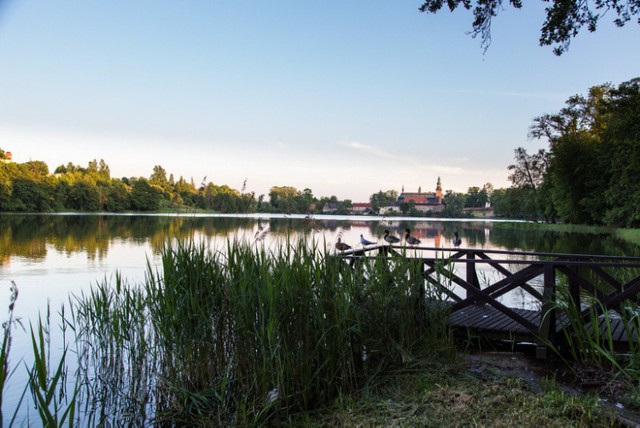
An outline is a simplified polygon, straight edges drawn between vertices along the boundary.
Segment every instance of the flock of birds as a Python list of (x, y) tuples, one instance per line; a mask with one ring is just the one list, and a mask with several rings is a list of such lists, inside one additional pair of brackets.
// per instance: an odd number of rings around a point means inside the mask
[[(407, 228), (405, 231), (404, 237), (405, 243), (411, 246), (415, 246), (420, 244), (421, 240), (411, 235), (411, 231)], [(385, 230), (383, 239), (390, 244), (397, 244), (401, 242), (400, 238), (396, 236), (390, 235), (389, 230)], [(341, 241), (341, 237), (339, 236), (335, 245), (336, 249), (339, 251), (346, 251), (352, 248), (350, 245)], [(364, 247), (371, 245), (377, 244), (377, 242), (367, 240), (361, 233), (360, 238), (360, 244)], [(454, 247), (459, 247), (461, 244), (461, 239), (459, 236), (457, 231), (455, 231), (452, 241)]]

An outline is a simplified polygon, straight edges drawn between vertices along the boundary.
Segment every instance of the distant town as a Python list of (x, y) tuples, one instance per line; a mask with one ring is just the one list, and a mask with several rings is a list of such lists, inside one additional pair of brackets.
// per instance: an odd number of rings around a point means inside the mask
[(78, 211), (91, 212), (160, 211), (164, 212), (198, 210), (228, 213), (266, 212), (311, 214), (315, 213), (334, 214), (405, 216), (439, 216), (450, 217), (475, 216), (490, 217), (494, 215), (490, 197), (494, 188), (488, 183), (481, 187), (472, 187), (466, 195), (449, 191), (443, 192), (442, 181), (438, 176), (433, 191), (425, 191), (420, 187), (414, 191), (381, 190), (371, 195), (368, 201), (339, 200), (334, 196), (314, 197), (312, 190), (307, 188), (301, 191), (291, 186), (272, 186), (268, 195), (258, 195), (244, 188), (240, 190), (204, 181), (197, 185), (193, 180), (168, 174), (162, 166), (156, 165), (149, 177), (111, 177), (110, 169), (104, 160), (91, 160), (86, 167), (70, 163), (58, 166), (52, 172), (44, 161), (13, 162), (13, 153), (0, 149), (0, 212), (37, 212)]

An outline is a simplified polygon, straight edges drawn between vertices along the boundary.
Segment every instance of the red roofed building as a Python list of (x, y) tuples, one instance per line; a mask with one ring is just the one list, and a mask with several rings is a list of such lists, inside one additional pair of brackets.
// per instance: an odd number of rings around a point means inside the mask
[(445, 207), (443, 200), (441, 181), (440, 176), (438, 178), (435, 192), (422, 192), (420, 187), (417, 193), (402, 191), (394, 205), (388, 207), (384, 207), (384, 212), (401, 212), (400, 205), (404, 203), (413, 203), (416, 210), (425, 213), (429, 211), (436, 213), (441, 212)]

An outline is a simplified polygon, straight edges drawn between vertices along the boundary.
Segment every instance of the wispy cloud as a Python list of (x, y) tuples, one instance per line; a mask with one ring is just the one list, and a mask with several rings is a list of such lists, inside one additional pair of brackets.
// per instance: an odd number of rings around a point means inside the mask
[(351, 149), (374, 157), (403, 162), (405, 161), (409, 161), (411, 158), (407, 156), (395, 154), (388, 151), (372, 145), (364, 144), (360, 142), (356, 141), (348, 141), (340, 144)]

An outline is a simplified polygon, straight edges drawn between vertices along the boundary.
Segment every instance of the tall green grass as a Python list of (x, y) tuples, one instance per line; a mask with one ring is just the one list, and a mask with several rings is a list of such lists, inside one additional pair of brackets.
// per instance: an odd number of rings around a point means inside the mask
[(427, 287), (415, 262), (404, 257), (381, 257), (350, 267), (342, 260), (304, 241), (282, 245), (275, 250), (229, 242), (223, 250), (209, 250), (204, 244), (184, 243), (163, 249), (161, 270), (156, 271), (149, 265), (147, 280), (142, 287), (131, 286), (118, 277), (115, 286), (104, 283), (78, 300), (74, 313), (78, 337), (85, 386), (79, 399), (85, 403), (84, 412), (92, 423), (123, 420), (136, 424), (180, 424), (253, 425), (280, 423), (296, 412), (309, 410), (365, 385), (378, 372), (411, 359), (416, 354), (451, 355), (452, 349), (445, 306), (426, 303), (437, 294)]
[[(587, 303), (588, 309), (576, 305), (566, 286), (561, 284), (557, 290), (556, 299), (549, 309), (555, 311), (562, 325), (558, 345), (548, 344), (562, 359), (569, 355), (571, 361), (580, 363), (584, 366), (599, 369), (605, 373), (610, 373), (609, 380), (620, 382), (623, 386), (620, 399), (630, 407), (640, 408), (640, 343), (638, 339), (640, 332), (640, 312), (636, 301), (625, 301), (616, 311), (606, 308), (600, 301), (592, 296)], [(626, 339), (627, 349), (623, 351), (617, 347), (614, 337), (620, 334), (620, 327), (617, 323), (622, 323), (623, 335)], [(574, 364), (566, 360), (568, 368), (575, 368)]]
[(18, 295), (18, 290), (16, 284), (12, 280), (10, 291), (11, 291), (10, 302), (8, 309), (9, 316), (7, 321), (2, 324), (3, 335), (2, 340), (2, 344), (0, 350), (0, 426), (1, 428), (4, 420), (3, 416), (3, 401), (5, 386), (11, 374), (9, 359), (12, 341), (12, 328), (14, 327), (15, 319), (14, 313), (15, 305)]

